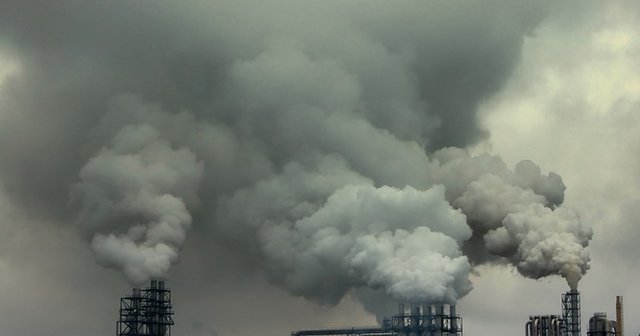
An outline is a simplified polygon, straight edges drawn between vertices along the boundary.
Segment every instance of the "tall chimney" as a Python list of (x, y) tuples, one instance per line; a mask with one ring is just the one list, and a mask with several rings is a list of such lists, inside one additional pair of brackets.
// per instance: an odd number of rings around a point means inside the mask
[(567, 335), (572, 336), (581, 336), (580, 296), (579, 291), (575, 289), (570, 290), (562, 295), (562, 315), (566, 322), (567, 328)]
[(623, 336), (624, 334), (624, 321), (623, 302), (623, 297), (621, 296), (616, 296), (616, 336)]

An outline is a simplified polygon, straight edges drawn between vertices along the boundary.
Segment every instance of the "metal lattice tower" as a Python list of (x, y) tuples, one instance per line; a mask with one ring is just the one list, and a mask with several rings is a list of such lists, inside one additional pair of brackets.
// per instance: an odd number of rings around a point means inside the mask
[(566, 328), (568, 336), (580, 336), (581, 331), (580, 300), (580, 295), (578, 290), (573, 289), (562, 295), (562, 310), (563, 318), (566, 322)]
[(116, 326), (116, 336), (171, 336), (170, 326), (174, 324), (172, 317), (174, 313), (171, 304), (171, 293), (169, 289), (165, 288), (164, 282), (152, 280), (150, 288), (142, 289), (134, 288), (131, 295), (121, 298), (120, 303), (120, 318)]

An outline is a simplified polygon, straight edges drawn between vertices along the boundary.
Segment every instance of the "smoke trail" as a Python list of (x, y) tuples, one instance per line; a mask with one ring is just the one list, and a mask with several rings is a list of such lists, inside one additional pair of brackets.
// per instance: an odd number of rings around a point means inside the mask
[(503, 258), (514, 265), (522, 275), (536, 279), (554, 274), (563, 276), (572, 288), (576, 287), (577, 283), (589, 268), (590, 257), (586, 250), (593, 233), (591, 229), (583, 226), (578, 217), (573, 211), (559, 205), (562, 201), (565, 187), (560, 176), (554, 173), (542, 175), (539, 167), (529, 161), (523, 161), (517, 164), (513, 171), (509, 170), (499, 158), (487, 156), (471, 157), (458, 150), (448, 149), (434, 154), (440, 161), (438, 178), (448, 183), (449, 198), (455, 206), (461, 209), (466, 216), (476, 238), (467, 241), (466, 251), (473, 263), (500, 262), (499, 258)]
[(589, 256), (585, 248), (591, 238), (592, 231), (581, 226), (578, 215), (566, 208), (548, 209), (539, 204), (534, 204), (525, 209), (508, 214), (503, 221), (503, 226), (491, 231), (485, 235), (485, 240), (488, 250), (495, 254), (511, 257), (519, 272), (528, 277), (539, 278), (555, 274), (563, 275), (572, 289), (577, 289), (578, 282), (588, 269)]

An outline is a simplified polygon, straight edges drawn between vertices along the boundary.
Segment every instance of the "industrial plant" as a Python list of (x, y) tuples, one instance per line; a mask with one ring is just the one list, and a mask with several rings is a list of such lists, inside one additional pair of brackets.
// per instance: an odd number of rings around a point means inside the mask
[[(530, 316), (528, 321), (525, 325), (525, 336), (578, 336), (583, 335), (581, 332), (581, 318), (580, 293), (576, 290), (572, 290), (562, 295), (562, 315), (540, 315)], [(587, 336), (624, 336), (623, 301), (622, 296), (616, 296), (616, 320), (608, 320), (606, 313), (601, 312), (597, 312), (589, 319)]]
[(404, 304), (399, 304), (398, 314), (390, 318), (384, 319), (381, 327), (358, 328), (356, 327), (341, 329), (304, 330), (292, 332), (290, 336), (318, 336), (322, 335), (367, 336), (399, 335), (414, 336), (429, 336), (462, 335), (462, 318), (456, 314), (456, 305), (448, 305), (448, 311), (444, 305), (433, 305), (429, 304), (417, 305), (411, 305), (407, 312)]
[[(456, 305), (431, 304), (427, 303), (406, 305), (400, 302), (396, 315), (384, 319), (381, 326), (367, 327), (351, 327), (328, 329), (300, 330), (292, 332), (290, 336), (459, 336), (463, 336), (463, 319), (456, 311)], [(119, 319), (116, 324), (116, 336), (170, 336), (174, 313), (171, 301), (171, 291), (165, 286), (165, 282), (152, 280), (149, 287), (144, 289), (133, 288), (132, 293), (120, 299)], [(580, 291), (573, 289), (561, 295), (561, 314), (531, 315), (525, 325), (524, 336), (582, 336), (581, 327), (581, 314)], [(606, 313), (597, 312), (589, 319), (587, 336), (624, 336), (623, 296), (616, 296), (616, 320), (608, 320)]]

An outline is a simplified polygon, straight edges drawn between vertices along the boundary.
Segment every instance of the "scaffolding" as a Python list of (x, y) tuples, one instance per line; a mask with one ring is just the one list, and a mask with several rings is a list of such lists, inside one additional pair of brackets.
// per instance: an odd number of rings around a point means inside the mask
[(326, 336), (330, 335), (345, 336), (462, 336), (462, 318), (456, 314), (456, 310), (455, 305), (449, 305), (449, 311), (445, 312), (445, 305), (413, 305), (409, 311), (405, 311), (404, 305), (400, 303), (398, 314), (384, 320), (381, 327), (359, 327), (336, 329), (302, 330), (291, 333), (291, 336)]
[(577, 289), (573, 289), (562, 295), (562, 312), (563, 318), (566, 322), (566, 328), (568, 336), (580, 336), (581, 331), (580, 300), (580, 295)]
[(116, 336), (171, 336), (170, 326), (174, 324), (172, 317), (174, 313), (171, 304), (171, 291), (165, 287), (164, 281), (160, 281), (152, 280), (149, 288), (144, 289), (134, 288), (131, 295), (121, 298), (120, 303), (120, 318), (116, 324)]

